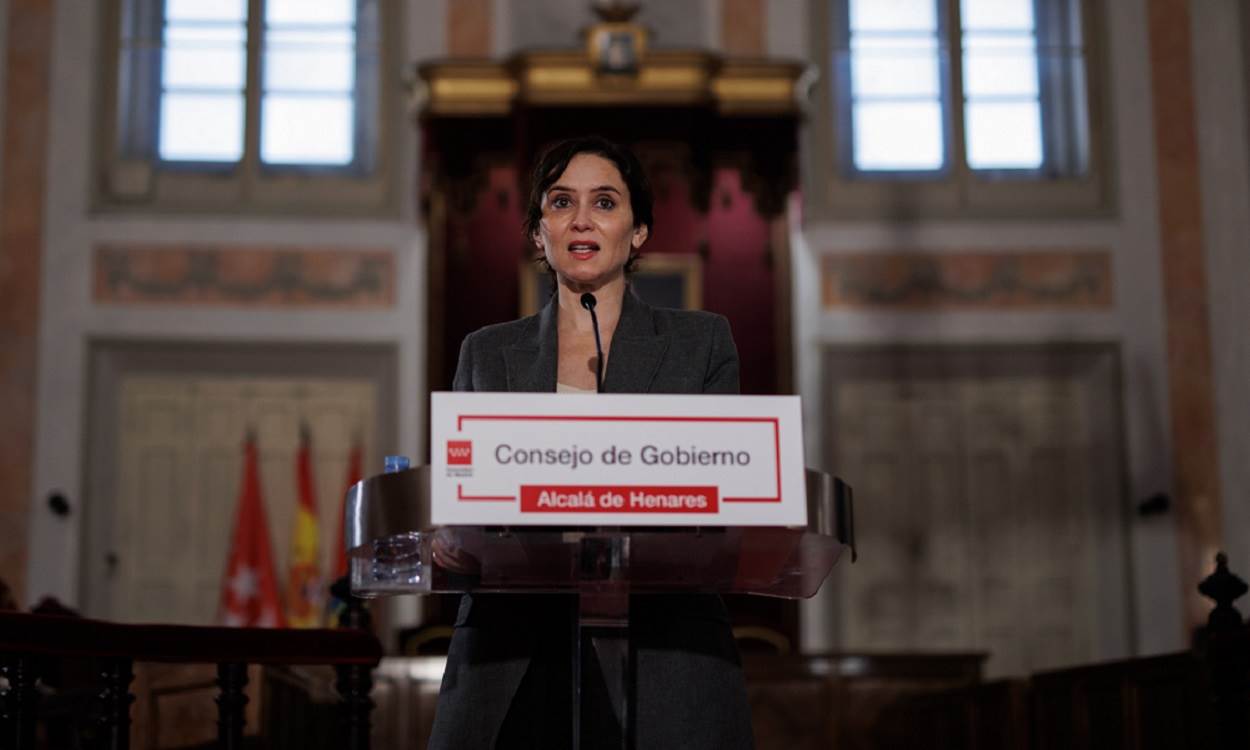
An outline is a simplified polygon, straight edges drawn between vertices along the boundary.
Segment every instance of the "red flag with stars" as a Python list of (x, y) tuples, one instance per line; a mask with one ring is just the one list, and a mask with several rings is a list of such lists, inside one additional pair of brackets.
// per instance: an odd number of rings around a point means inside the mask
[(249, 434), (245, 441), (243, 474), (231, 545), (222, 586), (220, 617), (223, 624), (230, 626), (259, 627), (284, 627), (285, 623), (274, 566), (268, 526), (260, 483), (257, 450), (254, 437)]

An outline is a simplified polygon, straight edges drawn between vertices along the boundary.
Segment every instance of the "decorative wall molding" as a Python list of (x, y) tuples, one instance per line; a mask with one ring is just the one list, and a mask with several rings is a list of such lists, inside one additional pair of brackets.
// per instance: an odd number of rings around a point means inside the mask
[(106, 245), (95, 248), (93, 301), (103, 304), (146, 304), (305, 307), (388, 308), (395, 304), (395, 257), (391, 250), (276, 248), (269, 247), (197, 245), (126, 246)]
[(1107, 250), (1035, 251), (1010, 252), (904, 253), (842, 253), (826, 255), (822, 261), (822, 299), (825, 309), (1092, 309), (1105, 309), (1113, 306), (1111, 253)]

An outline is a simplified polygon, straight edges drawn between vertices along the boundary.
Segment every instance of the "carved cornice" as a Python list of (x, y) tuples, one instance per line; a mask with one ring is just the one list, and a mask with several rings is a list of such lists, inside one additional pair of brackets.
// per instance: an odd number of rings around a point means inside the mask
[(635, 71), (628, 74), (604, 72), (582, 50), (525, 52), (503, 62), (451, 60), (433, 62), (420, 66), (416, 107), (424, 116), (496, 116), (508, 113), (514, 106), (596, 106), (711, 105), (725, 115), (798, 113), (806, 87), (805, 64), (787, 61), (737, 61), (700, 51), (653, 50), (640, 60)]

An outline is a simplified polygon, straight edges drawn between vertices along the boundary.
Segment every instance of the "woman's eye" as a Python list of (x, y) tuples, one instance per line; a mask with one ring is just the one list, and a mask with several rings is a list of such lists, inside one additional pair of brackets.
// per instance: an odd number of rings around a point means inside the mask
[(557, 196), (551, 200), (551, 206), (557, 208), (565, 208), (572, 204), (567, 196)]
[(615, 207), (615, 201), (607, 197), (601, 197), (596, 201), (596, 206), (602, 209), (609, 210)]

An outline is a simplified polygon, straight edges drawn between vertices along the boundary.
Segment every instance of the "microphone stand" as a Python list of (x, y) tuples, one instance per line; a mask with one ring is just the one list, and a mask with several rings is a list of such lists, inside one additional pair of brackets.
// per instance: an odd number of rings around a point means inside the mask
[(599, 328), (596, 311), (597, 300), (593, 293), (587, 292), (581, 295), (580, 302), (583, 307), (588, 310), (591, 315), (597, 354), (596, 365), (596, 384), (598, 393), (603, 393), (603, 370), (604, 360)]

